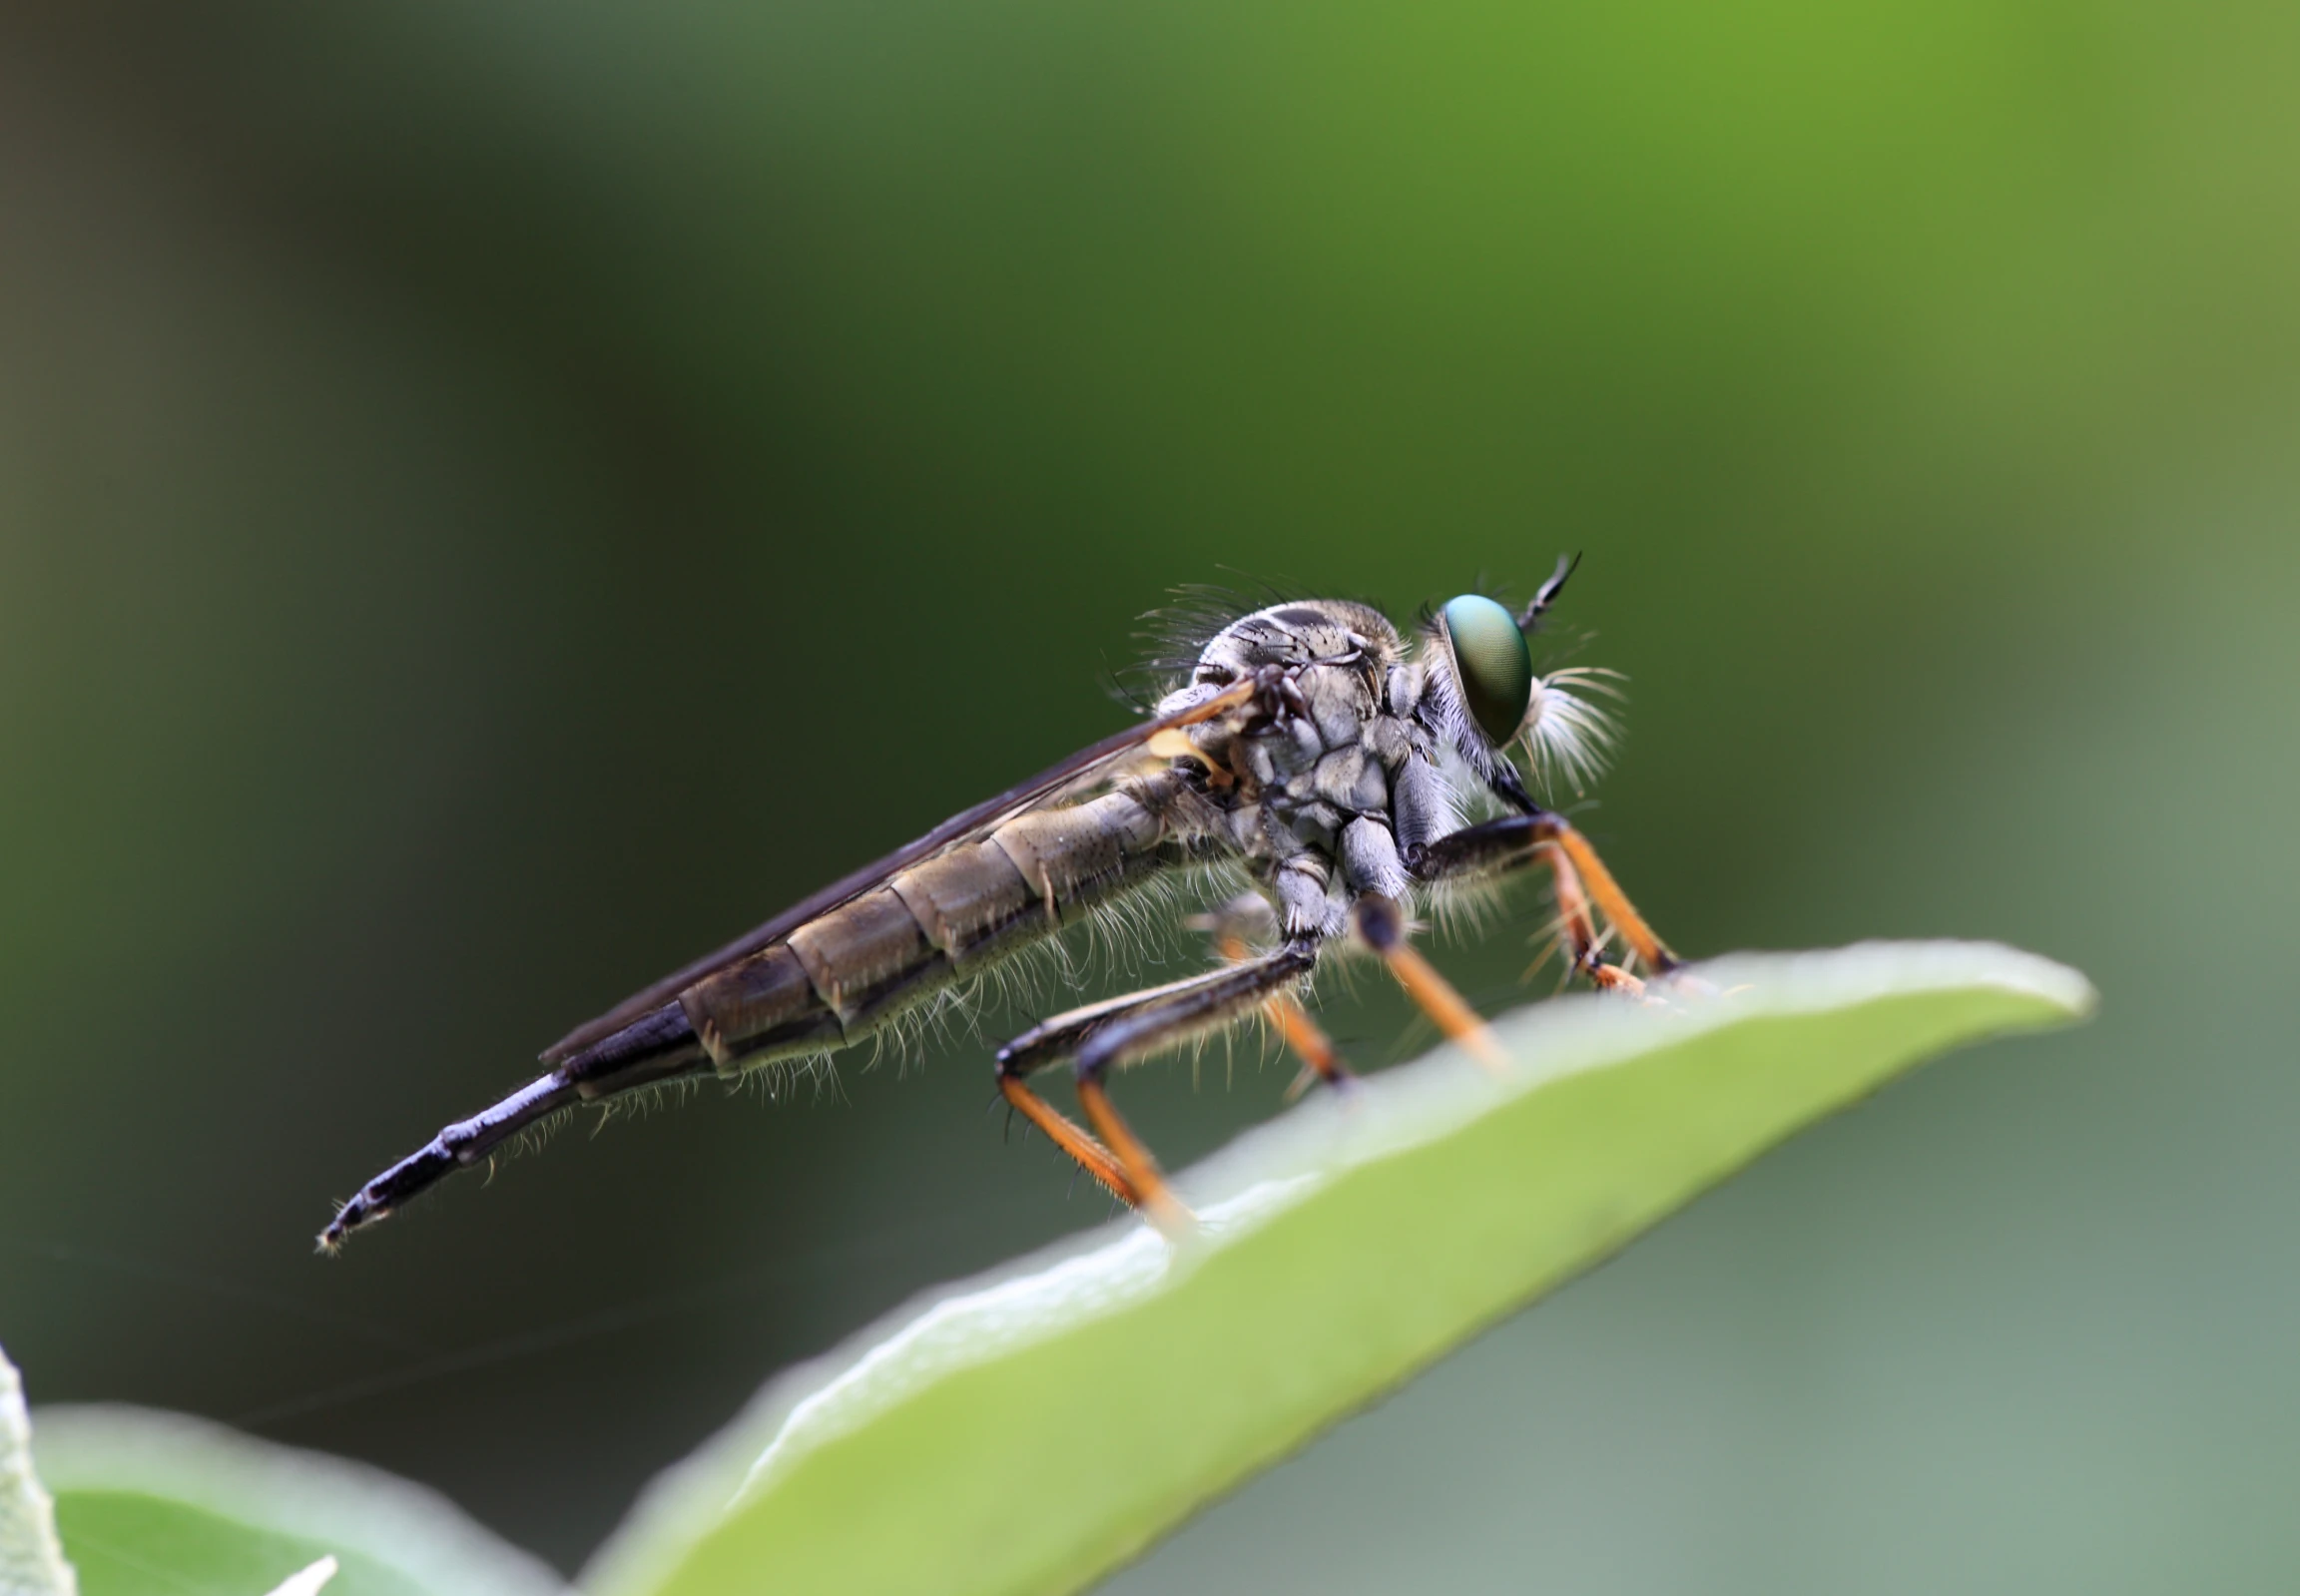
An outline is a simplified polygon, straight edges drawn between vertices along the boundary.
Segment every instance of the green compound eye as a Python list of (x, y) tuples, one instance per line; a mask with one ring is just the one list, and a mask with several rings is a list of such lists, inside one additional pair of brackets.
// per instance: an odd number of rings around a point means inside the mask
[(1447, 603), (1441, 613), (1466, 707), (1489, 741), (1498, 748), (1510, 742), (1522, 722), (1531, 698), (1533, 674), (1528, 646), (1511, 613), (1489, 598), (1466, 594)]

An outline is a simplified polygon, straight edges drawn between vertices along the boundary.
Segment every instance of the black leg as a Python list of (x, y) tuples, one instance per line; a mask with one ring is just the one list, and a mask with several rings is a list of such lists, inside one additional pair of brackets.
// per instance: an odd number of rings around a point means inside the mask
[(1585, 838), (1560, 816), (1544, 811), (1495, 818), (1439, 837), (1411, 852), (1406, 862), (1417, 879), (1430, 882), (1501, 872), (1544, 863), (1555, 880), (1563, 936), (1572, 970), (1604, 986), (1638, 989), (1636, 978), (1604, 960), (1591, 909), (1591, 900), (1649, 970), (1666, 974), (1682, 962), (1651, 930)]
[[(1265, 1000), (1264, 1015), (1305, 1067), (1287, 1091), (1290, 1102), (1316, 1081), (1338, 1089), (1350, 1086), (1356, 1078), (1336, 1045), (1294, 994), (1283, 989)], [(1277, 923), (1271, 904), (1258, 893), (1246, 892), (1188, 923), (1208, 933), (1219, 955), (1231, 964), (1245, 964), (1253, 959), (1252, 942), (1272, 936)]]
[[(1103, 1078), (1111, 1069), (1251, 1012), (1304, 978), (1316, 965), (1320, 948), (1314, 940), (1292, 941), (1266, 955), (1177, 982), (1070, 1011), (1031, 1028), (999, 1051), (996, 1070), (1001, 1094), (1114, 1194), (1145, 1210), (1168, 1229), (1187, 1222), (1187, 1215), (1167, 1191), (1153, 1157), (1110, 1104)], [(1028, 1089), (1026, 1075), (1066, 1060), (1071, 1063), (1081, 1104), (1102, 1141), (1096, 1141)]]

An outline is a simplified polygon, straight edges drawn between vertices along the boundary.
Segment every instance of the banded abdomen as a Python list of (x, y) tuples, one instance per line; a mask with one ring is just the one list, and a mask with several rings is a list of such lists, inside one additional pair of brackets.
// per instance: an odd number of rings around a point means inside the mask
[(976, 840), (946, 849), (794, 929), (787, 938), (691, 984), (670, 1002), (567, 1061), (565, 1072), (589, 1098), (661, 1078), (681, 1059), (703, 1053), (721, 1074), (852, 1045), (947, 986), (1074, 922), (1085, 910), (1187, 856), (1186, 827), (1176, 824), (1189, 788), (1183, 775), (1169, 771), (1125, 780), (1094, 799), (1019, 813)]

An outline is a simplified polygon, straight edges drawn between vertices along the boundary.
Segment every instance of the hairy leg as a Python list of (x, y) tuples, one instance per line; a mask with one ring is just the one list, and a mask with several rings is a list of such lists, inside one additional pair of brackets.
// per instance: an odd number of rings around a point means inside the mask
[[(1153, 1157), (1110, 1104), (1104, 1078), (1110, 1070), (1254, 1011), (1310, 974), (1320, 954), (1315, 940), (1288, 942), (1270, 953), (1177, 982), (1069, 1011), (1031, 1028), (999, 1050), (996, 1061), (999, 1092), (1108, 1189), (1170, 1229), (1187, 1223), (1187, 1214), (1167, 1190)], [(1081, 1105), (1101, 1140), (1096, 1141), (1028, 1089), (1026, 1075), (1066, 1060), (1071, 1064)]]
[[(1356, 1079), (1334, 1042), (1293, 993), (1283, 989), (1265, 1001), (1262, 1012), (1287, 1046), (1306, 1066), (1287, 1090), (1290, 1102), (1316, 1082), (1343, 1089)], [(1220, 957), (1234, 965), (1252, 961), (1252, 940), (1273, 935), (1277, 921), (1268, 901), (1257, 893), (1248, 892), (1187, 923), (1208, 933)]]
[(1381, 957), (1403, 989), (1447, 1036), (1489, 1069), (1499, 1069), (1507, 1058), (1481, 1016), (1408, 940), (1405, 908), (1393, 899), (1369, 893), (1352, 904), (1353, 925), (1360, 939)]
[(1650, 972), (1667, 974), (1682, 962), (1652, 931), (1584, 837), (1559, 815), (1540, 811), (1493, 819), (1443, 835), (1415, 850), (1406, 862), (1419, 880), (1432, 883), (1546, 864), (1555, 880), (1562, 935), (1572, 971), (1606, 988), (1642, 990), (1635, 976), (1603, 959), (1592, 903)]

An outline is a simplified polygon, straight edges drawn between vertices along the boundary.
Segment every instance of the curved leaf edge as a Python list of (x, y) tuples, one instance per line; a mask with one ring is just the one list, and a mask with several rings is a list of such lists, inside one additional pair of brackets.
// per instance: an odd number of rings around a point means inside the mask
[(284, 1535), (373, 1561), (422, 1589), (448, 1596), (567, 1596), (568, 1586), (550, 1566), (483, 1527), (439, 1492), (387, 1471), (336, 1456), (274, 1443), (193, 1415), (122, 1404), (57, 1404), (38, 1409), (35, 1452), (43, 1477), (57, 1494), (139, 1494), (181, 1504), (264, 1533)]
[[(719, 1524), (818, 1447), (842, 1440), (945, 1373), (1003, 1356), (1118, 1311), (1195, 1273), (1195, 1265), (1304, 1202), (1335, 1178), (1454, 1134), (1494, 1110), (1573, 1075), (1621, 1064), (1714, 1030), (1770, 1017), (1824, 1014), (1889, 998), (1981, 988), (2026, 1001), (2026, 1013), (1928, 1048), (1905, 1063), (2009, 1031), (2081, 1019), (2095, 1008), (2098, 996), (2080, 973), (2047, 959), (1992, 942), (1865, 943), (1821, 952), (1730, 955), (1692, 968), (1688, 982), (1712, 995), (1651, 1011), (1588, 993), (1531, 1005), (1494, 1022), (1515, 1066), (1498, 1080), (1449, 1046), (1367, 1079), (1351, 1102), (1320, 1096), (1247, 1133), (1174, 1181), (1203, 1222), (1199, 1233), (1176, 1247), (1131, 1218), (1118, 1219), (970, 1279), (924, 1292), (826, 1353), (777, 1375), (718, 1436), (657, 1478), (581, 1577), (583, 1589), (626, 1596), (650, 1590)], [(1039, 1295), (1068, 1276), (1087, 1288), (1037, 1303), (1036, 1322), (953, 1356), (947, 1344), (922, 1368), (905, 1356), (961, 1316), (1001, 1304), (1002, 1294)], [(1643, 1220), (1592, 1253), (1574, 1275), (1619, 1251), (1651, 1222)]]

